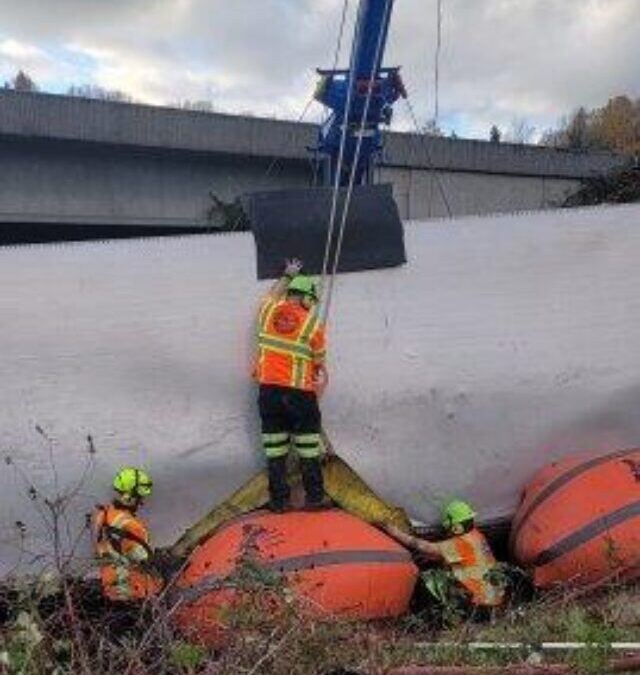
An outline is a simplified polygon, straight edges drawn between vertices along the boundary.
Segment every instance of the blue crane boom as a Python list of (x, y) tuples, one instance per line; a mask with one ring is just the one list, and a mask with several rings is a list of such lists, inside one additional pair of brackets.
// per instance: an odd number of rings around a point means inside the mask
[[(314, 151), (319, 161), (324, 185), (331, 185), (335, 183), (339, 157), (343, 122), (346, 110), (347, 135), (345, 143), (342, 167), (338, 182), (342, 186), (347, 185), (352, 168), (356, 161), (355, 185), (371, 184), (373, 166), (382, 149), (381, 124), (389, 124), (392, 116), (392, 107), (399, 97), (407, 97), (399, 72), (399, 67), (383, 68), (382, 63), (394, 0), (360, 0), (351, 56), (351, 69), (328, 70), (318, 69), (320, 80), (314, 97), (331, 110), (331, 114), (320, 129), (318, 143)], [(356, 160), (356, 150), (367, 99), (371, 88), (371, 96), (366, 113), (359, 156)], [(353, 88), (349, 105), (349, 86), (351, 82)]]
[[(245, 194), (241, 199), (242, 207), (256, 239), (259, 278), (271, 278), (281, 275), (283, 259), (298, 258), (304, 261), (306, 274), (325, 274), (329, 271), (348, 272), (398, 266), (406, 262), (403, 229), (391, 185), (372, 185), (373, 166), (382, 149), (381, 123), (390, 123), (394, 101), (406, 94), (397, 68), (382, 67), (384, 53), (394, 0), (360, 0), (349, 69), (318, 70), (320, 77), (315, 97), (331, 110), (326, 123), (321, 126), (317, 145), (314, 149), (316, 162), (316, 178), (321, 172), (323, 187), (298, 188)], [(353, 174), (355, 190), (330, 190), (337, 182), (339, 187), (349, 186)], [(347, 131), (342, 149), (342, 131), (345, 127)], [(332, 293), (328, 289), (326, 311)]]

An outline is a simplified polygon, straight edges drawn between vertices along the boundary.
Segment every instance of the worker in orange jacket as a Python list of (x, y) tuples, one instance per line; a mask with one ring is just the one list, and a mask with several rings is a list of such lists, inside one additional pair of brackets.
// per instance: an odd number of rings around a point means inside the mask
[(155, 595), (159, 592), (163, 584), (160, 574), (152, 568), (153, 552), (147, 527), (137, 513), (145, 498), (152, 494), (152, 481), (148, 474), (139, 468), (125, 467), (118, 472), (113, 481), (113, 486), (117, 494), (112, 503), (106, 506), (97, 506), (94, 518), (94, 527), (96, 543), (96, 555), (100, 564), (100, 573), (103, 595), (110, 600), (121, 602), (140, 601)]
[(498, 564), (485, 537), (475, 526), (476, 513), (468, 503), (460, 500), (453, 500), (446, 505), (443, 511), (443, 526), (449, 536), (444, 541), (434, 542), (411, 536), (394, 526), (381, 524), (381, 527), (402, 544), (421, 553), (426, 558), (441, 565), (441, 569), (426, 570), (422, 576), (425, 586), (433, 598), (443, 605), (465, 598), (471, 606), (472, 613), (500, 606), (505, 600), (505, 585), (500, 573)]
[(322, 508), (325, 502), (323, 479), (320, 462), (321, 448), (321, 417), (318, 400), (327, 383), (327, 372), (325, 364), (325, 330), (317, 314), (318, 290), (314, 279), (300, 274), (302, 266), (298, 260), (287, 262), (283, 277), (276, 282), (262, 302), (259, 311), (257, 331), (257, 356), (254, 374), (259, 386), (258, 400), (262, 431), (262, 444), (268, 465), (270, 508), (277, 513), (289, 508), (290, 492), (286, 470), (287, 456), (291, 444), (299, 455), (302, 480), (306, 495), (306, 507), (311, 509)]

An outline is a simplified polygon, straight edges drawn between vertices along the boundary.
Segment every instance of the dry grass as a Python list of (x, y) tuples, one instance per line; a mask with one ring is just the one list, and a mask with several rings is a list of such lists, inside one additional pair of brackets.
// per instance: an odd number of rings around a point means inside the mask
[[(68, 581), (54, 588), (49, 584), (45, 592), (35, 584), (12, 590), (10, 620), (0, 629), (0, 660), (4, 672), (28, 675), (48, 673), (94, 675), (181, 675), (237, 673), (243, 675), (306, 675), (312, 673), (381, 673), (398, 666), (436, 664), (503, 665), (530, 660), (536, 643), (549, 640), (584, 641), (601, 645), (574, 655), (552, 656), (575, 664), (579, 672), (600, 673), (611, 654), (604, 645), (613, 640), (628, 641), (640, 638), (640, 598), (637, 587), (611, 587), (577, 600), (558, 594), (545, 596), (525, 606), (514, 607), (492, 624), (477, 625), (467, 622), (438, 633), (416, 614), (396, 621), (358, 624), (338, 620), (318, 621), (305, 618), (308, 612), (288, 595), (282, 597), (283, 610), (265, 617), (263, 597), (278, 591), (254, 578), (245, 601), (224, 617), (229, 629), (225, 647), (213, 650), (179, 635), (171, 624), (171, 608), (161, 604), (146, 604), (136, 616), (122, 615), (101, 601), (99, 594), (85, 583)], [(470, 640), (501, 641), (525, 641), (533, 648), (506, 652), (471, 652), (461, 646)], [(438, 640), (460, 645), (426, 649), (421, 643)]]

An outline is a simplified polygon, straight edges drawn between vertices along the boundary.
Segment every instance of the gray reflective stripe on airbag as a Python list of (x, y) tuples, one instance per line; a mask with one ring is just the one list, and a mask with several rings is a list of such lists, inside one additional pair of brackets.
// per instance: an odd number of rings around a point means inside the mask
[(516, 518), (513, 527), (511, 538), (514, 543), (523, 525), (537, 508), (549, 498), (572, 480), (591, 469), (596, 467), (609, 461), (639, 452), (638, 448), (616, 451), (603, 456), (599, 456), (583, 462), (561, 474), (548, 484), (532, 501), (521, 516)]
[(539, 554), (534, 561), (534, 566), (538, 567), (552, 562), (595, 538), (601, 534), (635, 517), (640, 516), (640, 501), (636, 501), (608, 514), (594, 520)]
[[(411, 562), (411, 555), (405, 551), (350, 550), (332, 551), (302, 555), (274, 561), (257, 561), (262, 570), (280, 573), (287, 573), (336, 565), (366, 563), (382, 564), (387, 563), (404, 563)], [(211, 591), (226, 588), (234, 588), (233, 573), (224, 577), (216, 575), (209, 575), (187, 588), (176, 588), (172, 594), (172, 600), (184, 603), (189, 603), (194, 601)]]

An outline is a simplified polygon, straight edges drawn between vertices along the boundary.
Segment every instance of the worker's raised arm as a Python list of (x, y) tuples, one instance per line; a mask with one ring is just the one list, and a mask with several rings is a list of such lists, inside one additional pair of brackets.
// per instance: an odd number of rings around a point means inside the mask
[(288, 285), (292, 278), (296, 276), (301, 270), (303, 265), (301, 261), (297, 259), (293, 259), (285, 261), (285, 266), (283, 276), (274, 283), (267, 293), (267, 298), (274, 300), (278, 300), (283, 296), (287, 289)]
[(427, 540), (412, 536), (407, 534), (394, 525), (382, 523), (379, 526), (392, 537), (408, 548), (418, 551), (427, 557), (433, 560), (443, 560), (443, 555), (438, 545)]

